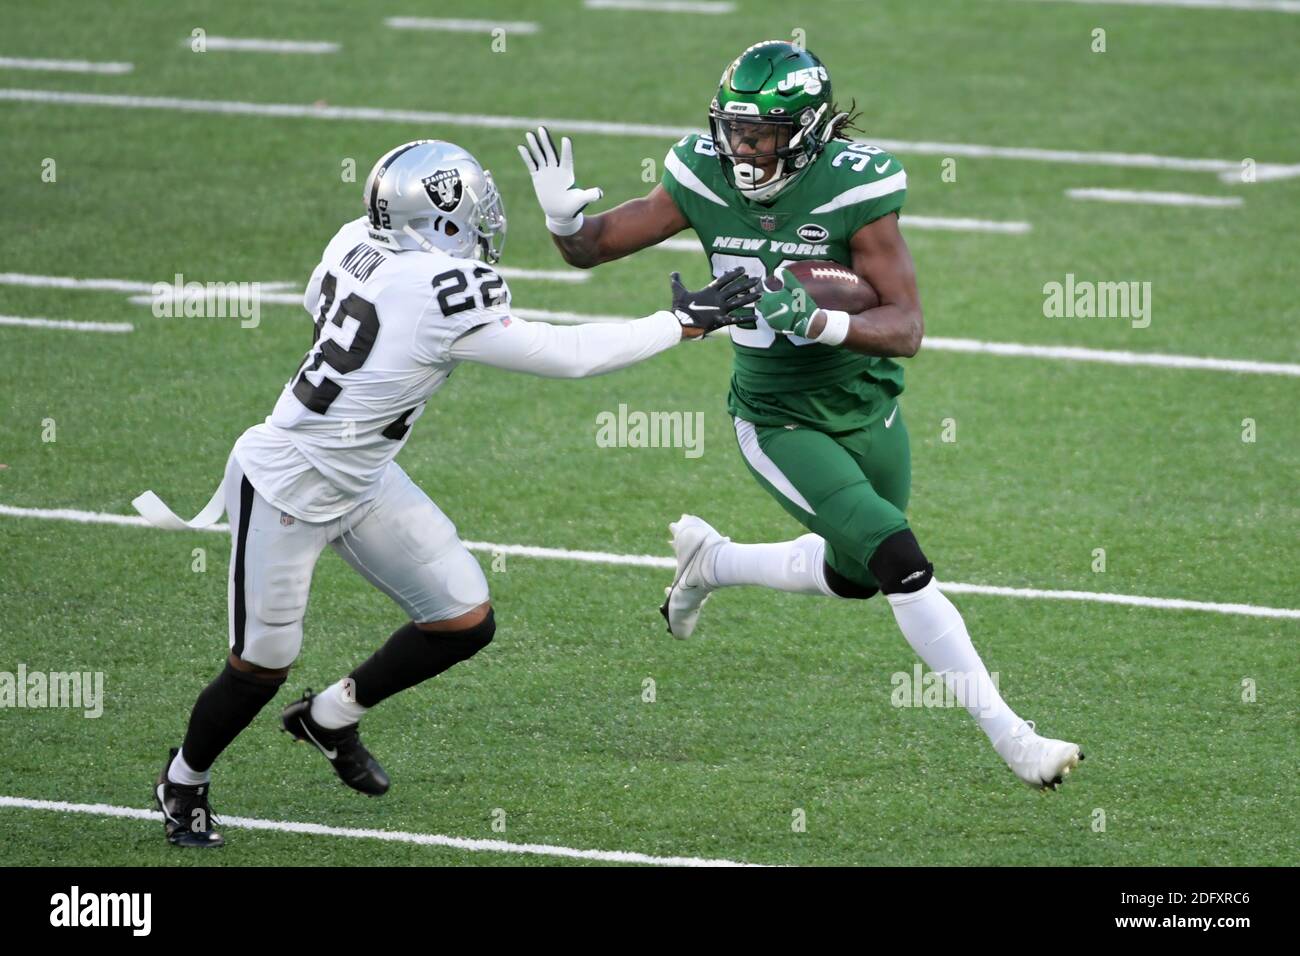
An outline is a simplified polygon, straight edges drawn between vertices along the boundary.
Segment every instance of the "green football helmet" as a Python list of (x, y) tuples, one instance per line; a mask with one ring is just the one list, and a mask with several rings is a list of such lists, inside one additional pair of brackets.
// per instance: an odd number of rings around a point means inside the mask
[(847, 113), (832, 114), (832, 89), (828, 71), (817, 57), (787, 41), (771, 40), (752, 45), (733, 61), (723, 73), (717, 94), (710, 105), (710, 127), (716, 152), (727, 180), (745, 197), (756, 202), (768, 202), (810, 167)]

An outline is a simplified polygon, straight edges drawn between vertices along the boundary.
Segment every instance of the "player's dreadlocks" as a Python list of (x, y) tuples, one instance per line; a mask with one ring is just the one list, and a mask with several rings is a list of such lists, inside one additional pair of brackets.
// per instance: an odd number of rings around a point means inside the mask
[[(851, 141), (853, 137), (848, 134), (854, 132), (860, 133), (865, 132), (856, 124), (861, 114), (856, 107), (856, 99), (852, 99), (844, 117), (836, 121), (832, 133), (832, 139)], [(841, 111), (838, 105), (833, 103), (830, 108), (832, 116), (838, 115)]]

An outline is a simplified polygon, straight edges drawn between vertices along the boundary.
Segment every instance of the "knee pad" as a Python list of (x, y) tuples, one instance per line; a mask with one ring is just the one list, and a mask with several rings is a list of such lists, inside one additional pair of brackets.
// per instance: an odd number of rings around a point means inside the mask
[(876, 549), (867, 563), (868, 568), (881, 584), (881, 590), (887, 594), (916, 592), (925, 587), (933, 577), (933, 565), (927, 561), (910, 529), (906, 528), (887, 537)]
[(823, 572), (827, 586), (838, 596), (843, 598), (864, 600), (870, 598), (879, 592), (878, 588), (863, 585), (848, 578), (838, 572), (824, 561), (823, 566)]
[[(441, 607), (458, 606), (476, 607), (490, 600), (488, 582), (477, 560), (457, 540), (455, 549), (436, 565), (442, 582), (442, 593), (438, 600)], [(490, 627), (491, 614), (483, 623)]]
[(284, 561), (267, 566), (262, 572), (262, 580), (254, 595), (253, 607), (258, 620), (269, 626), (282, 626), (301, 622), (305, 614), (314, 566), (314, 557), (310, 560)]

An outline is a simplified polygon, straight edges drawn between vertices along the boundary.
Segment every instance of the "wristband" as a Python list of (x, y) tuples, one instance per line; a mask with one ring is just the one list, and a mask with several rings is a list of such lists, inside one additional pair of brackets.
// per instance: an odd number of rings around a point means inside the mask
[(838, 346), (846, 340), (851, 324), (850, 315), (846, 311), (821, 309), (825, 317), (825, 322), (822, 331), (815, 337), (815, 341), (830, 346)]
[(580, 211), (574, 218), (559, 220), (547, 216), (545, 222), (549, 231), (558, 236), (571, 236), (580, 230), (584, 223), (584, 215)]

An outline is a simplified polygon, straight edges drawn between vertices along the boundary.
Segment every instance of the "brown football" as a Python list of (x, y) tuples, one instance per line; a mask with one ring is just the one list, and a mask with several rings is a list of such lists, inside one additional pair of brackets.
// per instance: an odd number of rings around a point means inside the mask
[[(843, 311), (854, 314), (874, 308), (880, 304), (879, 295), (870, 284), (847, 267), (829, 260), (799, 260), (784, 266), (804, 287), (814, 302), (821, 308)], [(768, 283), (776, 285), (770, 277)]]

